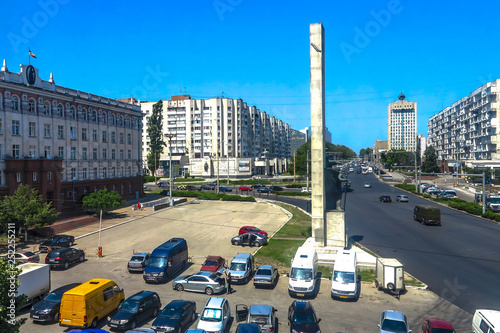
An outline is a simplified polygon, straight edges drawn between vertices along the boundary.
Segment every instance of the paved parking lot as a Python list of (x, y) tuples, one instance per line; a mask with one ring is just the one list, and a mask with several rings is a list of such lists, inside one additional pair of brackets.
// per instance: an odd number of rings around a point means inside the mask
[[(188, 292), (178, 292), (173, 290), (170, 282), (161, 285), (145, 284), (141, 274), (129, 274), (126, 268), (126, 263), (134, 251), (152, 251), (156, 246), (173, 237), (182, 237), (187, 240), (190, 254), (194, 261), (187, 269), (185, 273), (193, 273), (199, 270), (201, 262), (206, 255), (221, 255), (229, 260), (238, 252), (254, 252), (255, 248), (244, 248), (231, 245), (229, 239), (237, 233), (240, 225), (256, 225), (272, 234), (289, 218), (279, 208), (263, 203), (215, 202), (201, 201), (165, 210), (107, 230), (102, 233), (102, 244), (105, 258), (98, 258), (89, 250), (88, 260), (65, 271), (52, 270), (52, 288), (75, 282), (83, 282), (93, 278), (108, 278), (113, 280), (124, 289), (127, 297), (141, 290), (151, 290), (159, 293), (163, 306), (175, 299), (187, 299), (197, 301), (197, 312), (201, 311), (209, 296)], [(312, 301), (318, 315), (322, 320), (320, 324), (323, 332), (345, 332), (376, 331), (378, 318), (383, 310), (390, 309), (402, 311), (408, 316), (412, 328), (416, 333), (423, 318), (427, 316), (438, 317), (449, 320), (454, 324), (457, 333), (470, 332), (471, 316), (429, 291), (409, 289), (399, 300), (389, 294), (378, 291), (370, 284), (363, 284), (361, 297), (358, 302), (345, 302), (335, 301), (330, 298), (330, 281), (322, 280), (318, 296)], [(287, 276), (281, 276), (279, 283), (273, 290), (255, 289), (252, 284), (234, 287), (235, 293), (223, 296), (229, 300), (234, 315), (236, 304), (270, 304), (278, 308), (279, 330), (290, 331), (286, 321), (287, 309), (292, 301), (287, 292)], [(21, 327), (21, 332), (64, 332), (69, 330), (54, 324), (47, 325), (34, 324), (29, 320)], [(94, 234), (77, 240), (76, 248), (96, 249), (98, 240), (98, 235)], [(99, 327), (108, 329), (105, 320), (99, 322)], [(141, 327), (151, 327), (152, 320), (146, 323), (142, 323)], [(232, 322), (230, 333), (235, 331), (237, 323)], [(22, 317), (29, 317), (26, 312)]]

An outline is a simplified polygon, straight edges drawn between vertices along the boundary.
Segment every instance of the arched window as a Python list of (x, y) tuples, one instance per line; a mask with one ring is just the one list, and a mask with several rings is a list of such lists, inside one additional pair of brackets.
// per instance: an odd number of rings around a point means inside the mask
[(91, 112), (90, 110), (90, 121), (93, 122), (97, 122), (97, 112), (96, 110), (92, 110)]
[(111, 125), (115, 125), (115, 116), (112, 112), (109, 117), (109, 124)]
[(50, 104), (48, 101), (45, 101), (44, 104), (44, 113), (45, 115), (49, 115), (49, 116), (51, 115), (51, 111)]
[(13, 111), (20, 111), (20, 108), (19, 97), (15, 95), (13, 95), (12, 98), (12, 107)]
[(130, 118), (131, 117), (127, 116), (125, 118), (125, 126), (126, 128), (130, 128), (131, 124)]
[(3, 101), (2, 94), (0, 94), (0, 110), (4, 109), (3, 108)]
[(35, 99), (31, 98), (30, 98), (28, 102), (28, 112), (31, 113), (35, 113), (36, 107), (36, 103)]
[(72, 119), (76, 119), (76, 109), (73, 105), (72, 107), (71, 105), (69, 113), (69, 118)]
[(58, 104), (56, 114), (56, 116), (61, 117), (61, 118), (64, 117), (64, 109), (62, 104)]
[(123, 126), (123, 117), (122, 115), (118, 115), (117, 118), (117, 126)]
[(83, 108), (79, 113), (79, 120), (87, 121), (88, 118), (87, 109)]
[(107, 124), (107, 113), (103, 111), (100, 111), (100, 113), (99, 120), (101, 124)]

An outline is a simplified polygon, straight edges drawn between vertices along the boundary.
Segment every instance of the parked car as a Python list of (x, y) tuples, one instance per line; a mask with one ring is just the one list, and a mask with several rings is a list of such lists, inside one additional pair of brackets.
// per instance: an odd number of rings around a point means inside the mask
[(143, 272), (145, 268), (149, 261), (150, 255), (151, 254), (146, 252), (142, 253), (143, 252), (139, 253), (135, 253), (131, 258), (128, 263), (127, 267), (129, 272)]
[(391, 197), (388, 195), (381, 195), (379, 198), (380, 201), (383, 202), (391, 203), (392, 201)]
[(197, 318), (196, 311), (196, 304), (194, 301), (184, 300), (175, 300), (168, 303), (153, 322), (151, 328), (157, 332), (168, 332), (172, 331), (179, 332), (184, 332), (191, 324), (195, 322)]
[(256, 324), (242, 323), (237, 326), (235, 333), (260, 333), (261, 331), (260, 326)]
[(252, 305), (248, 308), (247, 306), (239, 303), (236, 307), (236, 319), (238, 322), (245, 321), (250, 324), (257, 324), (260, 328), (260, 332), (264, 332), (269, 333), (274, 332), (278, 324), (275, 314), (278, 310), (270, 305)]
[(219, 192), (232, 192), (232, 189), (230, 187), (224, 186), (220, 186), (219, 188)]
[(66, 235), (55, 235), (41, 243), (39, 246), (39, 251), (42, 252), (47, 252), (49, 251), (57, 248), (70, 247), (74, 244), (74, 236)]
[(161, 308), (161, 302), (157, 293), (150, 291), (141, 291), (126, 299), (113, 316), (108, 318), (108, 326), (114, 329), (118, 330), (135, 329), (138, 323), (146, 322), (146, 321), (157, 316)]
[(16, 264), (29, 263), (39, 263), (40, 259), (39, 255), (32, 252), (24, 252), (20, 253), (15, 253), (14, 256), (14, 260)]
[(236, 236), (231, 239), (231, 244), (234, 245), (239, 246), (237, 245), (246, 246), (254, 246), (258, 247), (262, 246), (267, 245), (267, 237), (264, 236), (260, 234), (251, 232), (252, 233), (248, 233), (241, 235)]
[(240, 186), (239, 189), (241, 191), (251, 191), (252, 189), (251, 187), (247, 186)]
[(264, 185), (260, 184), (255, 184), (250, 187), (253, 189), (257, 189), (261, 187), (266, 187)]
[(310, 193), (312, 192), (312, 188), (311, 187), (307, 188), (309, 187), (302, 187), (301, 190), (301, 192), (310, 192)]
[(368, 182), (364, 184), (364, 188), (371, 188), (372, 187), (371, 183)]
[(245, 233), (251, 232), (258, 233), (266, 237), (268, 237), (268, 233), (267, 232), (262, 230), (257, 227), (253, 226), (244, 226), (239, 229), (239, 233), (237, 234), (241, 235)]
[(437, 187), (430, 187), (426, 189), (425, 188), (425, 192), (431, 195), (436, 195), (441, 192), (441, 191), (442, 190)]
[(202, 189), (200, 188), (199, 188), (193, 185), (186, 185), (185, 188), (185, 190), (192, 191), (199, 191)]
[(224, 268), (225, 264), (225, 259), (220, 256), (208, 256), (205, 261), (202, 265), (200, 271), (217, 272)]
[(411, 333), (412, 331), (409, 327), (408, 321), (406, 316), (401, 312), (389, 310), (384, 310), (380, 318), (379, 329), (379, 333)]
[(182, 276), (177, 278), (172, 282), (172, 286), (174, 290), (181, 291), (185, 290), (188, 291), (199, 292), (203, 292), (209, 295), (216, 293), (221, 293), (226, 290), (225, 279), (221, 275), (209, 272), (198, 272), (194, 274)]
[(168, 181), (161, 181), (157, 183), (157, 186), (160, 187), (168, 187), (170, 185)]
[(71, 248), (64, 248), (60, 249), (55, 249), (48, 253), (45, 259), (45, 264), (50, 264), (51, 268), (60, 267), (67, 269), (69, 265), (75, 262), (83, 262), (85, 259), (85, 254), (83, 250)]
[(409, 199), (407, 195), (397, 195), (396, 197), (396, 201), (399, 202), (409, 202)]
[(197, 326), (198, 329), (203, 329), (209, 332), (224, 332), (229, 331), (228, 327), (232, 321), (230, 307), (229, 303), (226, 299), (217, 297), (211, 297), (206, 303), (204, 308), (200, 315), (200, 317)]
[(81, 284), (79, 283), (73, 283), (61, 287), (56, 289), (51, 292), (41, 301), (33, 305), (30, 311), (30, 317), (33, 321), (48, 322), (59, 322), (59, 314), (61, 302), (62, 297), (65, 292)]
[(257, 270), (254, 276), (253, 283), (255, 287), (273, 287), (277, 284), (279, 277), (279, 273), (277, 267), (269, 265), (261, 265)]
[(288, 322), (291, 331), (306, 333), (316, 333), (321, 331), (319, 325), (321, 319), (317, 318), (315, 311), (312, 305), (309, 301), (294, 300), (290, 306), (288, 310)]
[(186, 190), (187, 186), (188, 185), (178, 185), (177, 188), (179, 190)]
[(280, 186), (272, 185), (274, 186), (271, 186), (269, 187), (270, 191), (274, 193), (275, 192), (279, 191), (283, 191), (283, 188)]
[(269, 193), (271, 192), (269, 188), (265, 187), (260, 187), (257, 189), (258, 193)]
[(204, 184), (200, 186), (200, 190), (215, 190), (216, 186), (217, 185), (208, 184)]
[(427, 318), (423, 320), (422, 329), (422, 333), (454, 333), (455, 331), (451, 323), (445, 320), (436, 318)]

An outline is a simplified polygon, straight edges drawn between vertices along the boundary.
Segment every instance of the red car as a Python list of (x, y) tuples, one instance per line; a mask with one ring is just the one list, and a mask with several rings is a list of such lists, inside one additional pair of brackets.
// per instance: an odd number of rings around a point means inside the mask
[(225, 266), (225, 259), (219, 256), (208, 256), (205, 261), (202, 265), (200, 271), (216, 272), (218, 271)]
[(454, 333), (455, 331), (451, 323), (445, 320), (436, 318), (426, 318), (428, 319), (424, 319), (422, 326), (422, 333)]
[(249, 232), (254, 232), (262, 235), (266, 237), (268, 237), (268, 233), (254, 226), (244, 226), (240, 228), (238, 236)]
[(239, 190), (244, 191), (251, 191), (252, 189), (251, 187), (245, 186), (241, 186), (240, 185)]

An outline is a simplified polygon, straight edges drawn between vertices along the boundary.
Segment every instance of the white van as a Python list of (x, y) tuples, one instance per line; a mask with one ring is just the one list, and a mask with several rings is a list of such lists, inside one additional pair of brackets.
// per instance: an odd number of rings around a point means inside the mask
[(331, 298), (354, 299), (358, 299), (360, 292), (360, 282), (358, 278), (356, 252), (349, 250), (338, 250), (333, 268), (331, 292)]
[(291, 263), (291, 270), (288, 275), (289, 279), (288, 291), (290, 296), (295, 297), (304, 297), (313, 296), (315, 293), (317, 272), (318, 268), (318, 259), (316, 251), (314, 248), (303, 247), (299, 247)]
[(500, 333), (500, 311), (483, 309), (479, 309), (475, 311), (472, 323), (472, 333)]

